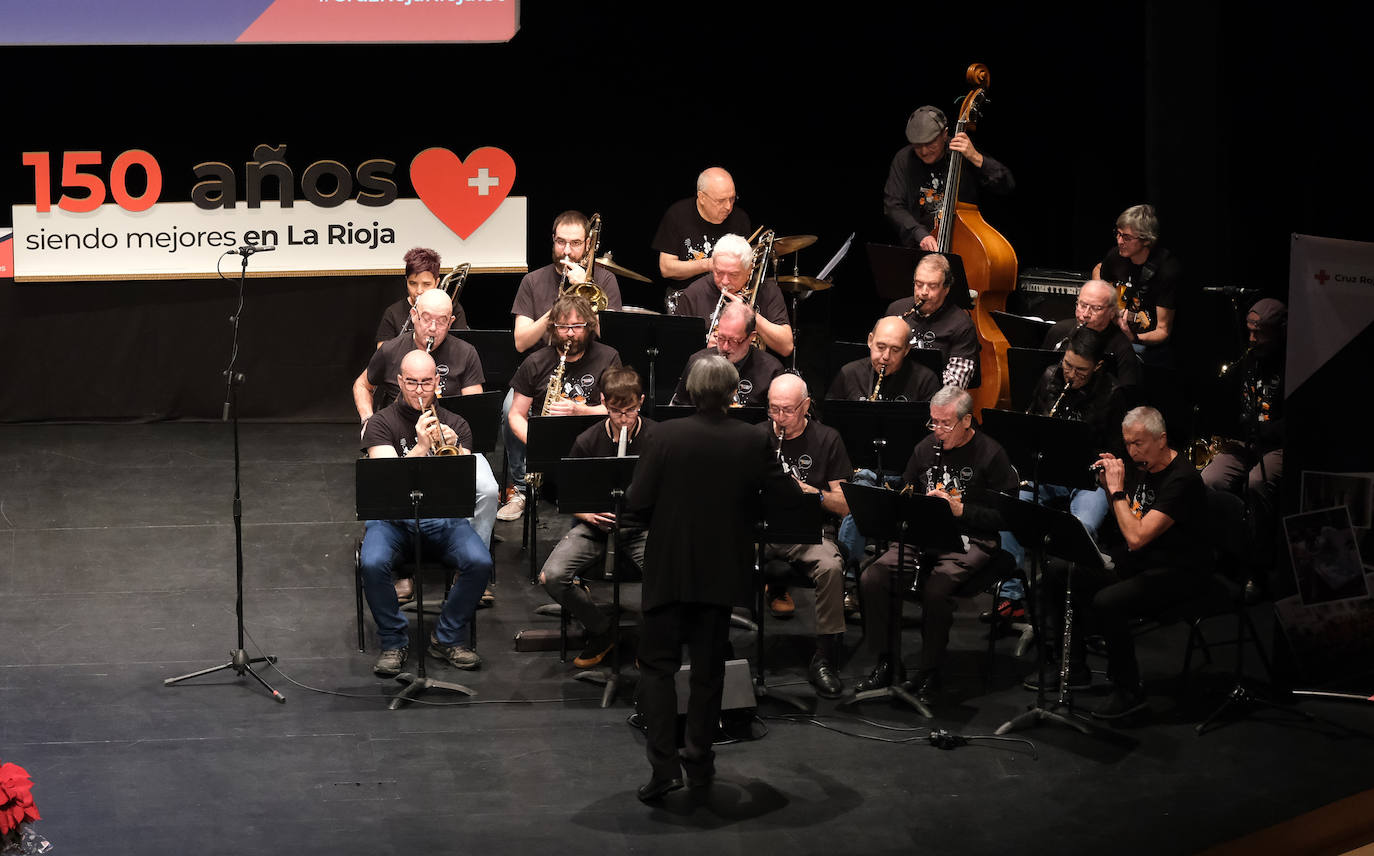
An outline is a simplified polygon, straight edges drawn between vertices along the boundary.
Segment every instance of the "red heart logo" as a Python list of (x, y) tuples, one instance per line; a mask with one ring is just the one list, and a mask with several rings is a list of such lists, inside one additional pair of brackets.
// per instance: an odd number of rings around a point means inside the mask
[(513, 185), (516, 170), (514, 160), (504, 150), (493, 147), (484, 147), (474, 150), (464, 162), (448, 149), (436, 147), (423, 150), (414, 157), (410, 170), (411, 182), (419, 198), (432, 213), (462, 239), (466, 240), (482, 225), (507, 197)]

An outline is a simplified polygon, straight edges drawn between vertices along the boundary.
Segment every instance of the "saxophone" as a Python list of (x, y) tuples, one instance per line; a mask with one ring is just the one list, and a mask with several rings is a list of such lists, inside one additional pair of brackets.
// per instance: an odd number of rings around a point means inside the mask
[[(565, 371), (567, 354), (571, 343), (567, 342), (560, 350), (560, 356), (558, 366), (550, 377), (546, 386), (544, 402), (541, 407), (540, 416), (549, 416), (552, 405), (563, 400), (563, 380)], [(526, 482), (538, 489), (542, 482), (542, 473), (527, 473)]]
[(875, 401), (879, 400), (880, 390), (883, 379), (885, 375), (885, 365), (879, 367), (877, 379), (870, 395), (867, 400), (870, 401)]

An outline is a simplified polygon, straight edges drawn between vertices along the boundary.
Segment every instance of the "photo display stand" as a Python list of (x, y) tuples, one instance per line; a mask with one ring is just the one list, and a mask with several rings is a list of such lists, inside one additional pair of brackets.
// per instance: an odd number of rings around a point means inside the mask
[(906, 495), (884, 488), (842, 483), (841, 488), (858, 528), (866, 537), (890, 541), (897, 545), (899, 562), (889, 581), (889, 617), (891, 637), (888, 644), (892, 679), (890, 686), (855, 694), (854, 701), (865, 701), (879, 697), (900, 699), (927, 718), (934, 717), (929, 708), (913, 693), (907, 683), (901, 648), (901, 613), (904, 600), (900, 590), (900, 579), (910, 557), (913, 571), (919, 575), (919, 559), (923, 552), (936, 553), (962, 551), (964, 547), (958, 524), (946, 499), (921, 495)]
[(825, 517), (820, 495), (801, 492), (796, 502), (764, 502), (763, 516), (756, 526), (757, 555), (756, 560), (755, 613), (758, 618), (757, 626), (754, 683), (756, 699), (771, 698), (787, 703), (806, 713), (811, 712), (810, 705), (802, 698), (770, 689), (766, 684), (765, 665), (765, 632), (766, 616), (764, 567), (766, 547), (772, 544), (821, 544)]
[(620, 636), (622, 561), (620, 546), (620, 524), (624, 514), (624, 502), (639, 456), (620, 457), (564, 458), (560, 460), (558, 509), (562, 514), (597, 513), (611, 509), (616, 517), (609, 536), (608, 549), (613, 558), (610, 568), (612, 587), (613, 624), (615, 628), (616, 644), (611, 653), (611, 665), (609, 670), (596, 669), (579, 671), (574, 678), (605, 686), (600, 706), (607, 709), (616, 697), (620, 680), (621, 651)]
[(870, 469), (877, 473), (880, 481), (885, 471), (902, 472), (919, 439), (931, 433), (926, 426), (930, 418), (929, 402), (851, 401), (832, 399), (824, 402), (824, 423), (840, 433), (852, 462), (856, 467)]
[(474, 514), (476, 462), (471, 455), (401, 458), (360, 458), (355, 467), (356, 513), (359, 520), (410, 520), (414, 523), (413, 544), (416, 580), (414, 585), (419, 655), (416, 673), (403, 672), (395, 679), (406, 686), (390, 700), (389, 709), (395, 710), (429, 689), (448, 690), (470, 696), (476, 692), (461, 684), (431, 679), (425, 675), (425, 652), (429, 639), (425, 626), (420, 527), (421, 519), (469, 518)]
[(463, 418), (468, 424), (472, 432), (472, 451), (484, 453), (496, 452), (500, 431), (500, 416), (504, 395), (504, 391), (489, 391), (481, 393), (438, 398), (437, 403), (444, 409)]
[(625, 364), (631, 365), (641, 373), (648, 414), (655, 414), (656, 402), (670, 400), (678, 380), (682, 376), (690, 356), (705, 347), (706, 332), (704, 319), (695, 317), (607, 311), (599, 315), (600, 341), (617, 350)]
[(526, 467), (529, 490), (524, 517), (522, 548), (528, 550), (529, 570), (529, 583), (536, 584), (538, 577), (538, 499), (542, 480), (539, 474), (556, 472), (560, 462), (568, 453), (577, 437), (588, 428), (606, 419), (606, 415), (589, 414), (585, 415), (549, 416), (532, 415), (528, 418), (526, 453)]

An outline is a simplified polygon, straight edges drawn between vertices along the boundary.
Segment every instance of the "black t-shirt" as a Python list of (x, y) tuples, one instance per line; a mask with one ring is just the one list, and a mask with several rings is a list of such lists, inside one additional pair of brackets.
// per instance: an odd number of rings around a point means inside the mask
[[(390, 405), (376, 412), (368, 421), (363, 433), (361, 449), (365, 453), (373, 446), (391, 446), (401, 458), (417, 445), (415, 426), (421, 414), (400, 398)], [(468, 449), (472, 449), (472, 434), (468, 423), (461, 417), (439, 406), (436, 410), (436, 416), (441, 422), (454, 430), (459, 445)]]
[[(877, 401), (928, 401), (941, 387), (940, 378), (922, 364), (906, 359), (896, 371), (884, 374)], [(843, 366), (836, 376), (827, 394), (827, 398), (843, 400), (868, 400), (873, 391), (878, 375), (873, 369), (869, 358), (860, 358)]]
[(972, 360), (976, 366), (979, 358), (980, 348), (975, 327), (967, 311), (955, 305), (947, 294), (944, 304), (929, 316), (924, 316), (919, 311), (906, 314), (914, 305), (914, 297), (902, 298), (890, 304), (884, 314), (902, 316), (912, 330), (910, 344), (914, 348), (939, 350), (945, 362), (951, 357), (960, 357)]
[(1125, 485), (1135, 516), (1139, 519), (1152, 509), (1169, 516), (1174, 521), (1170, 527), (1139, 550), (1128, 551), (1123, 544), (1109, 551), (1113, 557), (1118, 575), (1124, 577), (1149, 568), (1168, 567), (1187, 570), (1204, 570), (1211, 565), (1211, 547), (1207, 529), (1207, 505), (1205, 488), (1200, 475), (1183, 454), (1177, 454), (1172, 462), (1157, 473), (1147, 473), (1127, 463)]
[[(811, 419), (799, 436), (782, 441), (782, 466), (787, 473), (807, 485), (822, 490), (827, 490), (833, 480), (848, 481), (853, 474), (853, 469), (842, 439), (837, 430)], [(776, 451), (778, 443), (772, 420), (765, 420), (756, 427), (768, 435), (770, 448)]]
[(1137, 265), (1114, 249), (1108, 250), (1101, 263), (1100, 278), (1110, 283), (1127, 286), (1128, 308), (1132, 308), (1130, 300), (1133, 293), (1139, 302), (1139, 310), (1145, 312), (1148, 317), (1148, 324), (1140, 328), (1138, 332), (1149, 332), (1157, 327), (1157, 308), (1176, 309), (1180, 284), (1181, 267), (1176, 259), (1164, 248), (1156, 246), (1152, 248), (1144, 263)]
[(1053, 417), (1061, 419), (1086, 422), (1093, 428), (1097, 451), (1110, 451), (1119, 456), (1125, 453), (1121, 430), (1121, 422), (1126, 411), (1123, 393), (1106, 370), (1099, 370), (1082, 388), (1065, 392), (1065, 385), (1061, 366), (1054, 365), (1046, 368), (1036, 386), (1028, 413), (1049, 416), (1049, 410), (1059, 401)]
[[(412, 329), (410, 316), (411, 306), (408, 298), (403, 298), (385, 309), (373, 340), (380, 343), (389, 341), (399, 335)], [(462, 304), (454, 304), (453, 309), (454, 320), (449, 329), (465, 330), (469, 327)]]
[[(1121, 387), (1138, 386), (1143, 383), (1143, 367), (1129, 339), (1114, 321), (1098, 334), (1104, 340), (1104, 369), (1111, 372)], [(1076, 318), (1072, 317), (1056, 322), (1047, 333), (1041, 347), (1046, 350), (1064, 350), (1068, 337), (1079, 327)]]
[[(559, 295), (558, 289), (562, 274), (557, 265), (549, 264), (525, 275), (520, 282), (511, 310), (512, 314), (537, 319), (552, 308)], [(593, 269), (592, 279), (607, 297), (607, 309), (614, 311), (621, 311), (622, 300), (617, 278), (610, 271), (598, 266)]]
[(665, 213), (652, 240), (652, 248), (658, 252), (670, 254), (683, 261), (706, 258), (711, 255), (718, 240), (726, 234), (737, 234), (747, 238), (750, 234), (750, 219), (743, 209), (735, 207), (727, 218), (720, 224), (712, 224), (701, 217), (696, 205), (696, 197), (691, 197), (672, 204)]
[[(784, 371), (782, 364), (767, 350), (750, 348), (742, 361), (735, 365), (741, 379), (732, 403), (742, 406), (767, 406), (767, 391), (773, 379)], [(672, 401), (676, 404), (691, 404), (686, 388), (686, 380), (694, 363), (705, 356), (718, 354), (716, 348), (705, 348), (690, 357), (676, 388)]]
[(979, 501), (981, 492), (987, 490), (1013, 494), (1019, 481), (1004, 449), (985, 432), (978, 430), (966, 444), (954, 449), (943, 449), (938, 453), (939, 461), (936, 465), (935, 434), (930, 434), (918, 441), (903, 476), (904, 482), (924, 494), (930, 483), (952, 495), (957, 493), (964, 503), (963, 514), (958, 520), (964, 534), (982, 541), (997, 542), (999, 530), (1006, 528), (1001, 515), (994, 506)]
[[(941, 209), (946, 190), (945, 183), (949, 168), (949, 153), (932, 165), (926, 165), (908, 144), (894, 155), (884, 189), (884, 210), (904, 246), (915, 247), (932, 231), (936, 213)], [(962, 160), (958, 200), (977, 204), (979, 187), (998, 195), (1010, 193), (1014, 187), (1014, 180), (1009, 170), (997, 160), (984, 155), (983, 166), (975, 170), (967, 159)]]
[[(463, 388), (484, 383), (484, 372), (475, 347), (453, 336), (447, 336), (431, 353), (438, 373), (438, 396), (459, 396)], [(404, 357), (414, 350), (424, 350), (415, 346), (413, 334), (405, 334), (394, 338), (383, 344), (370, 359), (366, 376), (368, 383), (381, 389), (381, 404), (387, 406), (399, 396), (399, 389), (396, 382)]]
[[(603, 397), (598, 383), (602, 373), (607, 367), (622, 365), (617, 350), (593, 339), (585, 353), (575, 361), (568, 361), (565, 366), (562, 386), (565, 397), (592, 407), (600, 405)], [(542, 409), (548, 384), (560, 361), (559, 351), (551, 345), (545, 345), (532, 352), (520, 365), (510, 383), (514, 391), (533, 398), (531, 414), (537, 415)]]
[[(603, 420), (585, 430), (575, 439), (567, 457), (580, 458), (617, 457), (619, 449), (619, 436), (611, 437), (608, 433), (609, 420)], [(627, 436), (626, 456), (639, 456), (657, 427), (657, 423), (641, 417), (637, 433), (632, 429)], [(620, 519), (621, 531), (632, 528), (643, 528), (647, 526), (647, 521), (641, 517), (627, 511)], [(612, 510), (609, 503), (606, 510)]]
[[(721, 292), (714, 282), (713, 275), (709, 273), (695, 279), (679, 296), (673, 315), (702, 318), (709, 322), (720, 300)], [(755, 310), (758, 315), (775, 324), (784, 325), (790, 324), (785, 301), (775, 280), (769, 279), (762, 283), (755, 304)]]
[(1232, 411), (1226, 429), (1230, 436), (1238, 440), (1249, 441), (1253, 432), (1260, 453), (1283, 447), (1284, 386), (1285, 352), (1282, 347), (1266, 348), (1253, 348), (1226, 374), (1227, 390), (1227, 403)]

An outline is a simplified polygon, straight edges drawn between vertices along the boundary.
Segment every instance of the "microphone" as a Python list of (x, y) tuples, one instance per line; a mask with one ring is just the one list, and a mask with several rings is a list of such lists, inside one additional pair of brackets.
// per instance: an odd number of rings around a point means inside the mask
[(226, 252), (243, 256), (249, 256), (256, 253), (274, 251), (278, 248), (275, 246), (246, 245), (231, 249)]
[(1256, 294), (1260, 294), (1260, 289), (1254, 288), (1245, 288), (1234, 286), (1213, 286), (1201, 288), (1204, 293), (1208, 293), (1221, 294), (1227, 296), (1242, 296)]

